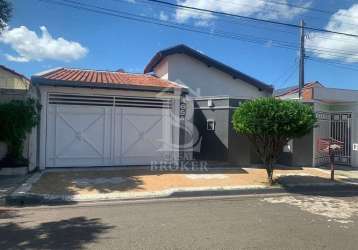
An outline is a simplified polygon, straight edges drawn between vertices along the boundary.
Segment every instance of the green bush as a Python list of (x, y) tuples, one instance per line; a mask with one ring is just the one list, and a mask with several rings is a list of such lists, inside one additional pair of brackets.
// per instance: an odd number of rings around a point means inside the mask
[(315, 114), (311, 106), (292, 100), (281, 100), (270, 97), (251, 100), (246, 102), (241, 105), (235, 111), (232, 122), (235, 130), (241, 134), (247, 135), (255, 147), (260, 158), (263, 162), (266, 168), (270, 184), (273, 184), (273, 165), (276, 161), (278, 157), (282, 152), (282, 148), (292, 139), (301, 137), (309, 133), (315, 125), (316, 121)]
[(23, 148), (23, 143), (26, 137), (27, 133), (29, 133), (33, 127), (39, 123), (39, 112), (41, 108), (40, 104), (36, 101), (30, 98), (24, 101), (15, 100), (5, 103), (0, 104), (0, 140), (6, 143), (8, 148), (6, 157), (5, 158), (7, 161), (14, 162), (24, 161), (22, 154)]

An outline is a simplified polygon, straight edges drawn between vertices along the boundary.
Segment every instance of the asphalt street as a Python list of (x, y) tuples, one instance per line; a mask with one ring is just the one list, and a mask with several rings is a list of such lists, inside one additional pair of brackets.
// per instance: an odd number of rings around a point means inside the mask
[(101, 203), (96, 204), (63, 206), (18, 208), (0, 208), (0, 249), (357, 249), (358, 243), (358, 196), (327, 195), (321, 196), (282, 194), (272, 195), (186, 199), (179, 199), (152, 201)]

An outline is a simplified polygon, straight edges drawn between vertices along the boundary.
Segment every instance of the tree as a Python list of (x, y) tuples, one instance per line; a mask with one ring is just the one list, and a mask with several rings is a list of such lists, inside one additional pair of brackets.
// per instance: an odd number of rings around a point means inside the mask
[(12, 4), (6, 0), (0, 0), (0, 32), (3, 30), (10, 19), (12, 14)]
[(234, 113), (232, 122), (235, 130), (239, 133), (247, 136), (253, 144), (260, 158), (264, 164), (267, 172), (269, 184), (273, 185), (273, 165), (282, 151), (283, 147), (292, 139), (301, 137), (309, 133), (315, 125), (316, 121), (315, 113), (310, 105), (291, 100), (281, 100), (270, 97), (268, 98), (261, 98), (245, 102), (236, 109)]
[(38, 124), (40, 116), (39, 111), (40, 113), (41, 106), (38, 101), (30, 98), (26, 100), (13, 100), (9, 102), (0, 104), (0, 141), (7, 143), (7, 154), (4, 160), (7, 162), (16, 164), (24, 161), (23, 156), (22, 158), (23, 144), (26, 136), (31, 130), (34, 127)]

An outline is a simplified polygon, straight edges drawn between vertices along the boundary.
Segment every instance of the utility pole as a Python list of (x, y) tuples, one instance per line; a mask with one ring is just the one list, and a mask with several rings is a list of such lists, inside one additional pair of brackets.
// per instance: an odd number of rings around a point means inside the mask
[(299, 99), (301, 99), (302, 95), (302, 91), (304, 87), (304, 81), (305, 81), (304, 77), (304, 73), (305, 47), (305, 35), (304, 26), (305, 24), (303, 20), (301, 20), (300, 23), (300, 51), (299, 70)]

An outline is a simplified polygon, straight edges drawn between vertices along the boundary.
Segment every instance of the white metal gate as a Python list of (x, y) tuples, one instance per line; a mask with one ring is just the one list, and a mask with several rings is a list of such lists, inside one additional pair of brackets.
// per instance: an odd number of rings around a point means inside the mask
[(147, 165), (154, 161), (167, 160), (172, 158), (171, 152), (161, 151), (163, 143), (170, 146), (172, 139), (172, 133), (170, 119), (171, 100), (162, 99), (137, 97), (101, 96), (91, 96), (59, 94), (50, 94), (47, 112), (46, 157), (46, 167), (62, 167), (132, 165)]
[(351, 147), (352, 143), (351, 134), (352, 113), (342, 112), (333, 113), (331, 112), (317, 112), (316, 114), (318, 122), (318, 126), (315, 130), (316, 140), (316, 149), (315, 159), (316, 165), (321, 165), (329, 163), (329, 158), (327, 154), (321, 152), (317, 149), (318, 145), (318, 139), (323, 139), (332, 138), (339, 141), (343, 142), (344, 146), (343, 151), (336, 155), (335, 160), (337, 164), (347, 165), (351, 165)]

